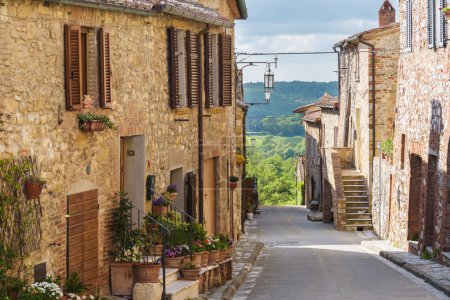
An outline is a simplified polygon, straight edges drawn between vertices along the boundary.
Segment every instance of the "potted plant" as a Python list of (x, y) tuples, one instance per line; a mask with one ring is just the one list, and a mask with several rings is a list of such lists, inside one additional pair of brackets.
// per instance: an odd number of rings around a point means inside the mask
[(226, 251), (225, 258), (227, 258), (227, 259), (232, 257), (233, 247), (233, 241), (228, 235), (220, 234), (219, 237), (220, 241), (225, 244), (226, 244)]
[(188, 280), (194, 281), (198, 279), (198, 277), (200, 274), (201, 268), (196, 265), (195, 263), (189, 262), (183, 264), (181, 270), (182, 276), (183, 274), (183, 279)]
[(182, 262), (183, 258), (182, 252), (184, 247), (180, 246), (176, 246), (172, 248), (170, 248), (165, 250), (165, 261), (166, 267), (173, 268), (179, 268)]
[(155, 261), (153, 256), (149, 256), (149, 253), (146, 251), (151, 241), (150, 236), (143, 230), (141, 229), (139, 239), (137, 245), (140, 250), (138, 261), (134, 263), (133, 267), (134, 271), (134, 279), (135, 283), (158, 283), (159, 281), (160, 263)]
[(163, 247), (161, 233), (157, 224), (152, 221), (151, 219), (147, 218), (146, 220), (145, 218), (146, 226), (145, 225), (146, 229), (147, 230), (145, 234), (146, 237), (143, 243), (144, 243), (144, 252), (149, 255), (160, 256), (161, 256)]
[(168, 188), (166, 189), (168, 194), (169, 194), (170, 199), (175, 200), (178, 194), (177, 190), (177, 186), (174, 184), (172, 184), (166, 187)]
[(213, 237), (213, 242), (215, 245), (215, 247), (218, 251), (219, 249), (218, 262), (221, 262), (225, 260), (227, 250), (228, 246), (227, 243), (222, 240), (220, 235)]
[(387, 159), (389, 162), (392, 157), (393, 153), (393, 139), (391, 138), (389, 138), (387, 139), (381, 143), (381, 149), (383, 157), (383, 158), (387, 158)]
[(32, 199), (38, 199), (42, 192), (42, 189), (45, 185), (46, 181), (41, 179), (40, 177), (33, 175), (28, 177), (25, 183), (25, 191), (27, 199), (31, 200)]
[(197, 241), (194, 241), (192, 246), (194, 251), (194, 255), (192, 257), (192, 263), (196, 264), (199, 267), (203, 266), (207, 266), (209, 257), (209, 255), (204, 246), (200, 240), (195, 240)]
[(66, 280), (63, 290), (65, 294), (70, 296), (69, 297), (70, 299), (73, 298), (72, 295), (81, 295), (89, 290), (89, 286), (83, 283), (76, 272), (72, 272)]
[(106, 128), (115, 129), (117, 129), (116, 125), (114, 124), (108, 116), (104, 115), (99, 115), (88, 112), (89, 113), (81, 113), (77, 115), (77, 116), (79, 123), (79, 127), (82, 131), (87, 132), (102, 131)]
[(168, 207), (167, 209), (168, 204), (169, 204), (167, 199), (162, 195), (161, 195), (152, 201), (152, 214), (156, 216), (163, 216), (167, 215)]
[(231, 190), (232, 190), (236, 189), (239, 179), (237, 176), (230, 176), (229, 181), (229, 186)]
[(134, 282), (133, 262), (137, 261), (138, 257), (138, 250), (136, 246), (138, 244), (141, 233), (138, 229), (133, 229), (133, 224), (130, 217), (132, 207), (132, 204), (125, 193), (119, 193), (119, 204), (112, 214), (111, 230), (112, 248), (109, 252), (114, 261), (110, 266), (111, 272), (111, 294), (119, 296), (131, 296)]
[(45, 282), (37, 282), (33, 284), (22, 289), (20, 293), (20, 300), (57, 300), (64, 299), (63, 291), (56, 283), (44, 281)]
[(218, 261), (219, 257), (219, 251), (216, 247), (215, 243), (210, 239), (205, 239), (204, 243), (203, 243), (205, 248), (209, 253), (208, 265), (216, 265)]
[(237, 154), (235, 158), (236, 162), (237, 165), (239, 166), (243, 164), (244, 162), (245, 164), (246, 158), (241, 154)]
[(17, 300), (18, 298), (19, 292), (21, 292), (26, 285), (25, 281), (21, 279), (20, 278), (7, 276), (5, 279), (6, 283), (6, 286), (5, 286), (8, 297), (9, 300)]
[(253, 220), (253, 206), (249, 201), (246, 206), (247, 206), (246, 215), (248, 220)]

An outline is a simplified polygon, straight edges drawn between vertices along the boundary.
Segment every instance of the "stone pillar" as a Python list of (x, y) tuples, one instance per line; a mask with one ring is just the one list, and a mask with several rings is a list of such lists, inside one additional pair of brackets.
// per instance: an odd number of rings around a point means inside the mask
[(162, 295), (162, 285), (159, 283), (137, 283), (134, 285), (133, 292), (133, 300), (140, 300), (157, 299), (161, 299)]

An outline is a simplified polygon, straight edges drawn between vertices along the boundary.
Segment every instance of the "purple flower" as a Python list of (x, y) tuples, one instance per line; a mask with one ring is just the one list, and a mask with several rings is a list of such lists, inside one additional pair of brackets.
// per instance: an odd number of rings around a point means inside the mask
[(159, 197), (153, 200), (152, 203), (155, 206), (165, 206), (166, 204), (166, 200), (161, 196), (159, 196)]
[(177, 186), (174, 184), (170, 184), (172, 185), (167, 186), (167, 192), (172, 193), (176, 193), (177, 191)]
[(170, 248), (165, 250), (165, 256), (168, 257), (172, 258), (179, 257), (181, 256), (183, 249), (183, 247), (181, 246), (175, 246), (174, 248)]

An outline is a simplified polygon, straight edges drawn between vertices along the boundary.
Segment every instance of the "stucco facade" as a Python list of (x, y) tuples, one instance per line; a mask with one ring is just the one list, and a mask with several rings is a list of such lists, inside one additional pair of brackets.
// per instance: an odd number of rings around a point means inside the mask
[[(122, 176), (135, 176), (139, 179), (123, 190), (136, 197), (133, 201), (137, 207), (147, 211), (151, 210), (151, 201), (145, 201), (145, 176), (155, 175), (155, 190), (160, 194), (173, 180), (173, 172), (179, 169), (182, 174), (197, 173), (197, 190), (199, 180), (199, 128), (197, 107), (185, 107), (173, 109), (169, 106), (169, 65), (168, 28), (172, 27), (197, 33), (206, 28), (205, 23), (177, 17), (164, 13), (153, 13), (148, 16), (72, 5), (51, 4), (45, 5), (40, 1), (5, 1), (0, 8), (0, 86), (1, 110), (0, 154), (2, 158), (34, 155), (41, 170), (40, 176), (48, 182), (40, 199), (43, 210), (41, 225), (43, 235), (39, 250), (27, 258), (28, 267), (44, 262), (49, 273), (64, 275), (66, 271), (66, 229), (67, 197), (73, 193), (98, 189), (98, 242), (99, 286), (105, 290), (108, 276), (109, 224), (112, 210), (118, 205), (115, 193), (121, 191)], [(95, 40), (98, 28), (107, 28), (110, 32), (112, 105), (110, 109), (100, 108), (96, 89), (87, 91), (94, 97), (94, 108), (82, 110), (107, 115), (117, 126), (119, 130), (108, 130), (96, 133), (86, 133), (79, 130), (77, 116), (80, 111), (65, 110), (65, 56), (64, 25), (79, 25), (95, 32), (90, 36)], [(230, 233), (236, 238), (240, 230), (240, 195), (239, 188), (233, 192), (228, 187), (228, 177), (239, 170), (235, 164), (236, 134), (236, 117), (234, 95), (231, 106), (215, 106), (203, 109), (203, 160), (215, 159), (214, 181), (215, 205), (214, 223), (216, 233)], [(200, 1), (206, 5), (210, 2), (221, 16), (233, 23), (236, 18), (240, 18), (236, 3), (226, 1)], [(121, 174), (121, 160), (133, 155), (141, 160), (142, 174)], [(212, 25), (209, 33), (231, 35), (234, 44), (234, 29), (229, 27)], [(194, 213), (199, 216), (199, 203), (206, 197), (198, 190)], [(122, 150), (130, 143), (132, 152)], [(204, 90), (201, 94), (204, 104)]]

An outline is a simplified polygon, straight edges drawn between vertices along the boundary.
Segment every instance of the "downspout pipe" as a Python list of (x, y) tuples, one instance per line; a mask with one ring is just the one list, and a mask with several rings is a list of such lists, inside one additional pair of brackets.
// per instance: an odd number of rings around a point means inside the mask
[[(375, 153), (376, 145), (375, 147), (376, 139), (376, 104), (375, 77), (375, 47), (374, 45), (364, 41), (359, 38), (358, 42), (367, 46), (371, 49), (371, 59), (372, 67), (371, 65), (372, 77), (372, 94), (372, 121), (373, 125), (372, 136), (373, 141), (372, 144), (372, 158), (371, 156), (372, 163), (372, 167), (371, 174), (373, 171), (373, 158), (375, 157)], [(374, 179), (372, 173), (372, 183)]]
[(43, 5), (55, 4), (59, 4), (76, 6), (104, 10), (131, 14), (143, 16), (153, 16), (157, 14), (153, 9), (153, 5), (149, 6), (149, 9), (127, 7), (109, 3), (102, 3), (94, 2), (86, 0), (45, 0)]
[(198, 105), (198, 167), (199, 167), (198, 171), (199, 191), (198, 195), (199, 203), (199, 223), (203, 225), (204, 219), (203, 193), (204, 187), (203, 188), (204, 179), (203, 162), (204, 156), (203, 151), (204, 147), (203, 130), (203, 75), (202, 60), (201, 41), (201, 37), (210, 30), (210, 26), (211, 25), (207, 24), (206, 28), (199, 32), (197, 41), (198, 57), (199, 70), (198, 73), (200, 79), (199, 82)]
[(341, 52), (336, 50), (337, 46), (335, 46), (334, 48), (333, 46), (333, 50), (338, 56), (338, 100), (340, 106), (341, 100)]

